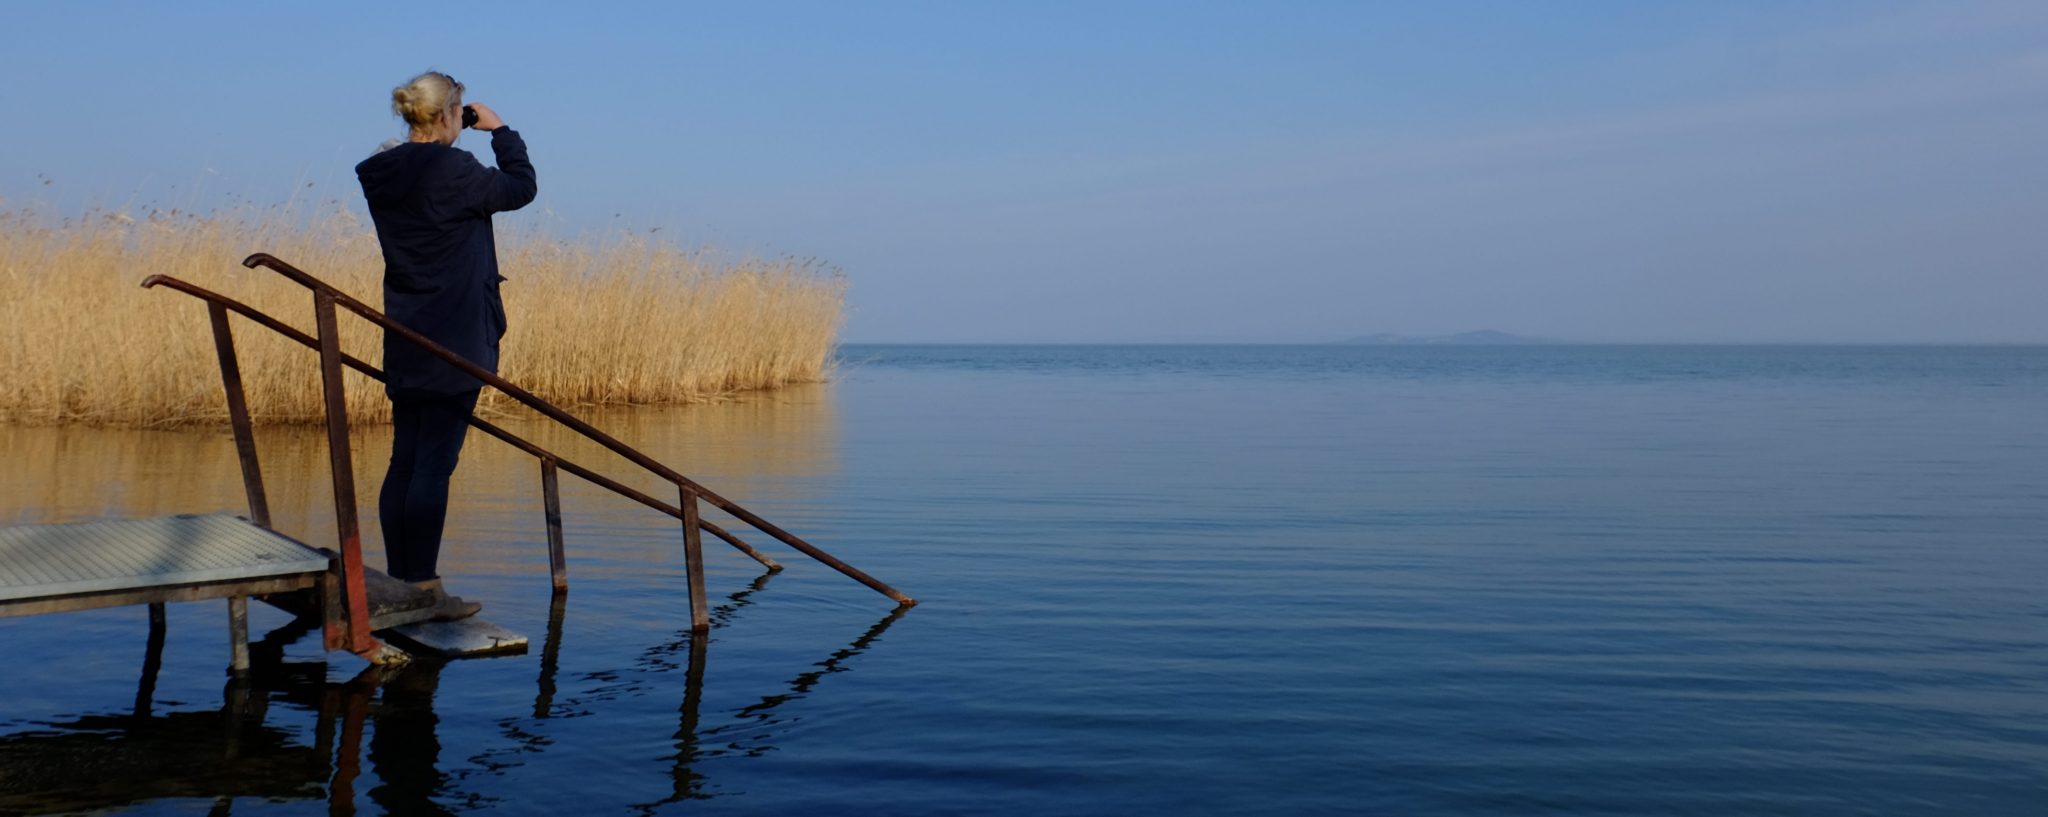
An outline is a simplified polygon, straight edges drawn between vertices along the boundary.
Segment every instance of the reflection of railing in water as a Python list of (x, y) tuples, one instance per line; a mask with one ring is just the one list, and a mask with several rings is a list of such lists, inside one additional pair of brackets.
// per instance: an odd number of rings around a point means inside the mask
[[(448, 798), (451, 776), (440, 769), (438, 725), (432, 708), (444, 663), (424, 660), (398, 668), (371, 666), (346, 683), (328, 683), (326, 663), (284, 660), (285, 648), (313, 632), (314, 623), (296, 620), (251, 643), (251, 672), (227, 683), (220, 710), (153, 715), (156, 667), (161, 666), (162, 628), (152, 627), (132, 714), (87, 716), (23, 735), (0, 737), (0, 814), (105, 809), (170, 797), (215, 799), (215, 813), (226, 813), (235, 798), (328, 799), (329, 814), (354, 814), (359, 793), (389, 813), (449, 813), (437, 800)], [(754, 739), (779, 722), (768, 713), (811, 694), (824, 675), (848, 670), (844, 663), (869, 649), (908, 609), (898, 606), (845, 647), (786, 682), (787, 691), (769, 695), (733, 713), (731, 722), (705, 727), (702, 722), (708, 638), (689, 631), (661, 649), (687, 654), (669, 798), (634, 808), (648, 813), (667, 803), (712, 797), (701, 762), (735, 751), (704, 752), (700, 747), (739, 732)], [(553, 716), (566, 610), (565, 597), (557, 596), (551, 606), (532, 712), (536, 721)], [(728, 624), (765, 587), (772, 574), (764, 574), (720, 606), (716, 626)], [(293, 743), (293, 734), (305, 734), (274, 714), (273, 703), (314, 715), (311, 744)], [(522, 745), (519, 753), (569, 749), (530, 733), (516, 733), (508, 726), (506, 735)], [(358, 784), (367, 770), (380, 785), (363, 792)], [(515, 762), (491, 766), (501, 775), (522, 764)], [(751, 756), (766, 748), (756, 743), (736, 752)], [(92, 761), (67, 763), (88, 753)]]
[(231, 421), (253, 522), (268, 527), (269, 513), (228, 317), (231, 311), (318, 352), (326, 407), (326, 423), (342, 576), (340, 597), (328, 604), (326, 646), (373, 657), (384, 649), (370, 633), (344, 396), (342, 370), (346, 366), (382, 382), (382, 371), (340, 351), (336, 308), (345, 309), (408, 342), (676, 486), (679, 504), (671, 505), (572, 462), (478, 417), (470, 425), (540, 459), (553, 583), (558, 591), (567, 587), (557, 473), (563, 470), (682, 521), (693, 631), (709, 629), (699, 531), (707, 531), (774, 570), (780, 566), (723, 528), (700, 518), (699, 502), (709, 504), (906, 606), (915, 604), (915, 600), (536, 396), (461, 357), (303, 271), (261, 252), (244, 260), (245, 267), (264, 266), (313, 291), (317, 336), (310, 336), (236, 300), (168, 276), (151, 275), (142, 282), (144, 287), (166, 286), (207, 302)]
[[(764, 734), (763, 730), (782, 722), (771, 715), (776, 708), (808, 696), (825, 675), (846, 671), (845, 662), (866, 651), (910, 609), (900, 605), (868, 628), (850, 644), (811, 666), (823, 668), (804, 672), (787, 681), (788, 692), (761, 696), (760, 701), (736, 711), (733, 722), (702, 727), (702, 705), (708, 654), (708, 639), (703, 633), (683, 632), (676, 640), (647, 649), (642, 662), (668, 672), (677, 667), (664, 657), (680, 653), (684, 655), (684, 688), (674, 746), (676, 753), (670, 771), (672, 793), (665, 799), (633, 806), (638, 813), (652, 814), (662, 805), (712, 796), (704, 789), (708, 776), (696, 767), (704, 760), (736, 753), (731, 751), (706, 752), (701, 748), (709, 737), (722, 737), (740, 729), (757, 742)], [(553, 717), (565, 607), (559, 596), (551, 609), (533, 713), (535, 720)], [(728, 602), (712, 610), (713, 627), (726, 626), (762, 592), (775, 574), (771, 571), (758, 576), (747, 588), (728, 595)], [(743, 756), (757, 756), (771, 747), (758, 744), (735, 751)], [(511, 734), (507, 735), (531, 742), (538, 738)]]
[[(671, 769), (672, 793), (666, 799), (633, 807), (641, 814), (652, 814), (662, 805), (710, 796), (703, 788), (708, 777), (696, 768), (697, 764), (710, 757), (731, 755), (732, 751), (705, 752), (702, 748), (709, 738), (742, 729), (756, 742), (766, 735), (762, 730), (781, 722), (770, 714), (778, 707), (807, 696), (824, 675), (845, 670), (840, 664), (864, 652), (909, 610), (901, 605), (866, 630), (847, 647), (836, 651), (824, 660), (810, 665), (824, 668), (801, 673), (787, 683), (790, 692), (762, 696), (759, 702), (738, 710), (732, 722), (706, 728), (700, 725), (708, 639), (701, 633), (685, 633), (679, 642), (661, 648), (663, 652), (683, 651), (687, 654), (684, 697), (679, 709), (675, 762)], [(730, 604), (721, 606), (716, 622), (722, 626), (753, 601), (751, 597), (763, 589), (773, 572), (758, 577), (747, 589), (729, 595)], [(758, 756), (770, 747), (759, 745), (733, 750), (746, 756)]]
[[(826, 659), (813, 665), (825, 668), (801, 673), (787, 683), (790, 692), (762, 696), (759, 702), (738, 710), (732, 722), (706, 728), (701, 728), (699, 715), (706, 658), (705, 639), (694, 636), (689, 639), (689, 667), (686, 673), (686, 686), (677, 738), (677, 755), (671, 774), (674, 789), (669, 799), (635, 807), (642, 813), (652, 813), (657, 806), (686, 799), (706, 799), (702, 786), (707, 777), (695, 769), (695, 764), (714, 755), (700, 748), (711, 739), (742, 730), (756, 742), (766, 735), (762, 730), (783, 723), (772, 714), (777, 707), (806, 697), (826, 674), (846, 671), (842, 663), (864, 652), (907, 612), (907, 607), (898, 607), (873, 625), (847, 647), (836, 651)], [(736, 739), (731, 750), (718, 752), (716, 757), (736, 753), (749, 757), (757, 757), (772, 747), (760, 744), (742, 747)]]

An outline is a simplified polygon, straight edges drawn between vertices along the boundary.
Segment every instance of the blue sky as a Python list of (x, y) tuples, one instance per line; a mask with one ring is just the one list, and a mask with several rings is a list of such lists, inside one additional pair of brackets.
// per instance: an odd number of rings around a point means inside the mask
[(316, 10), (296, 4), (8, 3), (0, 45), (0, 109), (9, 112), (0, 188), (7, 207), (216, 206), (229, 199), (283, 202), (312, 182), (318, 195), (354, 200), (353, 163), (400, 128), (387, 110), (389, 87), (430, 66), (453, 73), (527, 136), (541, 176), (541, 199), (501, 223), (563, 234), (634, 227), (743, 254), (816, 256), (845, 269), (852, 284), (847, 341), (1032, 342), (1320, 341), (1376, 332), (1437, 333), (1483, 328), (1586, 341), (2048, 342), (2048, 4), (2025, 2), (1724, 2), (648, 4), (585, 8), (502, 2)]

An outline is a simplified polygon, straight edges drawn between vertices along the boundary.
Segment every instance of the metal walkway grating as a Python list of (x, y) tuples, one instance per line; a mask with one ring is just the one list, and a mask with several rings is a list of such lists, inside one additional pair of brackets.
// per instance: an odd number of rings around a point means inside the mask
[(85, 593), (280, 576), (325, 571), (329, 565), (328, 555), (227, 513), (0, 528), (0, 602)]

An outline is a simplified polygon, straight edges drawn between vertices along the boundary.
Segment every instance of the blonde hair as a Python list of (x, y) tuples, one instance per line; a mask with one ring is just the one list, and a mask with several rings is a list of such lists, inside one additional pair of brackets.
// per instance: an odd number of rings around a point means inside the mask
[(434, 131), (448, 112), (460, 106), (464, 86), (448, 75), (437, 71), (429, 71), (415, 77), (405, 84), (392, 90), (392, 110), (408, 124), (413, 132)]

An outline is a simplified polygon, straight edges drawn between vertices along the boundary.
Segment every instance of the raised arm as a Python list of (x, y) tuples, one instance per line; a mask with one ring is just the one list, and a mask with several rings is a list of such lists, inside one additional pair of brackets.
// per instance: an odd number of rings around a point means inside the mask
[(475, 129), (489, 131), (497, 165), (495, 170), (477, 165), (472, 183), (468, 186), (471, 191), (470, 207), (480, 215), (516, 210), (531, 202), (537, 196), (537, 176), (522, 138), (486, 106), (474, 103), (478, 115)]

